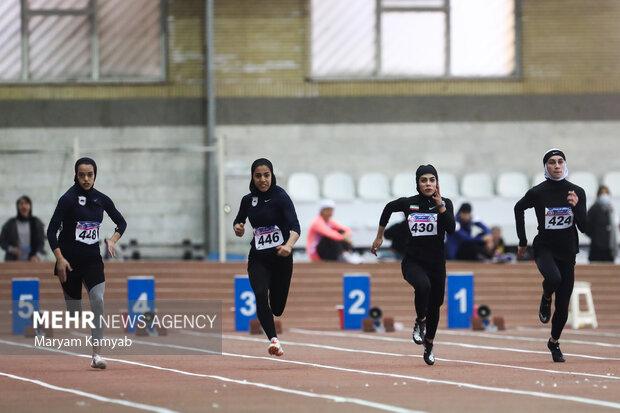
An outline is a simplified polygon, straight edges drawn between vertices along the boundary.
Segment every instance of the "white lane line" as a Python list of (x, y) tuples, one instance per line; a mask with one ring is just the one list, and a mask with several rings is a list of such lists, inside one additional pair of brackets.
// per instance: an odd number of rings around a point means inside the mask
[[(575, 375), (598, 378), (616, 380), (620, 380), (620, 377), (606, 375), (568, 371), (562, 371), (529, 367), (491, 363), (465, 360), (449, 359), (436, 357), (436, 360), (448, 362), (486, 366), (531, 371), (554, 374)], [(331, 350), (336, 351), (359, 353), (396, 357), (409, 357), (422, 358), (422, 355), (383, 352), (377, 351), (356, 349), (301, 342), (294, 342), (287, 340), (281, 342), (286, 346), (298, 346)], [(259, 342), (264, 343), (265, 339), (246, 337), (231, 335), (222, 335), (222, 338), (244, 341)], [(209, 333), (203, 333), (187, 330), (179, 331), (184, 334), (196, 336), (205, 336)]]
[[(495, 334), (475, 332), (466, 332), (456, 331), (440, 330), (437, 334), (442, 334), (456, 336), (478, 337), (482, 337), (496, 339), (502, 339), (514, 341), (519, 341), (540, 342), (541, 338), (524, 337), (501, 334)], [(564, 339), (560, 339), (561, 343), (584, 344), (595, 346), (607, 347), (620, 348), (620, 344), (614, 344), (601, 342), (576, 340)]]
[[(412, 341), (408, 339), (396, 338), (380, 336), (374, 336), (359, 334), (353, 334), (336, 332), (332, 332), (292, 328), (288, 331), (302, 334), (317, 335), (352, 338), (359, 338), (371, 340), (394, 342), (402, 342), (411, 343)], [(549, 351), (541, 351), (520, 349), (505, 347), (498, 347), (478, 345), (440, 341), (438, 342), (442, 345), (461, 347), (475, 349), (481, 349), (499, 351), (504, 351), (524, 353), (535, 354), (549, 354)], [(604, 357), (570, 353), (564, 353), (565, 356), (577, 357), (582, 358), (600, 360), (620, 361), (620, 358)]]
[(69, 393), (88, 398), (107, 403), (115, 404), (158, 413), (177, 413), (179, 412), (165, 408), (119, 399), (115, 399), (74, 389), (53, 385), (42, 381), (19, 376), (8, 373), (0, 372), (0, 376), (31, 383), (53, 390)]
[[(616, 338), (620, 338), (620, 334), (618, 333), (603, 332), (594, 330), (578, 330), (566, 329), (562, 331), (564, 335), (568, 335), (572, 334), (576, 335), (593, 336), (599, 336)], [(531, 331), (548, 332), (550, 328), (536, 327), (529, 327), (517, 326), (515, 330), (524, 331)]]
[[(268, 389), (270, 390), (302, 396), (329, 400), (338, 403), (348, 403), (390, 412), (399, 413), (426, 413), (422, 411), (413, 410), (391, 405), (350, 397), (336, 396), (328, 394), (315, 393), (292, 389), (282, 387), (258, 382), (252, 382), (245, 380), (241, 380), (233, 379), (221, 376), (196, 373), (175, 369), (121, 359), (111, 358), (106, 358), (106, 360), (164, 371), (190, 376), (213, 379), (226, 382)], [(151, 343), (132, 340), (142, 344), (153, 345), (160, 347), (171, 347), (201, 352), (214, 353), (205, 349)], [(45, 350), (74, 356), (90, 358), (89, 356), (56, 349), (42, 348), (37, 348), (39, 350)], [(0, 339), (0, 343), (10, 345), (35, 349), (35, 346)], [(228, 354), (223, 355), (260, 359), (272, 360), (271, 358)]]
[[(422, 377), (355, 369), (322, 364), (282, 359), (277, 359), (272, 357), (254, 356), (243, 354), (228, 353), (222, 352), (222, 356), (261, 360), (313, 367), (330, 370), (347, 372), (373, 376), (388, 377), (411, 380), (433, 384), (441, 384), (478, 390), (521, 395), (574, 402), (613, 408), (620, 409), (620, 403), (567, 395), (559, 395), (539, 392), (478, 385), (464, 382), (458, 382), (447, 380), (431, 379)], [(164, 347), (181, 349), (213, 354), (213, 351), (193, 347), (149, 342), (138, 340), (134, 340), (135, 342), (146, 345), (157, 347)], [(126, 361), (115, 359), (107, 359), (109, 360)], [(214, 376), (207, 376), (214, 378)]]
[[(462, 382), (458, 382), (447, 380), (430, 379), (421, 377), (356, 369), (340, 367), (337, 366), (283, 359), (277, 359), (272, 357), (254, 356), (244, 354), (226, 353), (222, 352), (222, 356), (250, 359), (267, 360), (272, 362), (276, 362), (313, 367), (337, 371), (341, 371), (365, 375), (376, 376), (389, 377), (412, 380), (432, 384), (442, 384), (479, 390), (521, 395), (574, 402), (606, 407), (620, 409), (620, 403), (574, 396), (564, 395), (560, 395), (531, 391), (519, 390), (507, 388), (485, 386)], [(185, 346), (161, 344), (135, 340), (136, 342), (147, 345), (158, 347), (170, 347), (201, 352), (214, 353), (211, 351)], [(214, 378), (216, 376), (207, 376)], [(141, 363), (135, 363), (141, 365)]]

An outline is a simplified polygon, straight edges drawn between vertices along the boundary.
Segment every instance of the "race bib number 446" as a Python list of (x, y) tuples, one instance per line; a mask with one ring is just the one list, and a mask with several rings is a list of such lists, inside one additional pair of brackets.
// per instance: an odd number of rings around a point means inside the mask
[(573, 216), (573, 212), (571, 207), (551, 207), (549, 208), (545, 208), (545, 229), (552, 230), (556, 230), (569, 228), (572, 226), (574, 217)]
[(408, 222), (410, 231), (413, 237), (422, 236), (426, 236), (437, 235), (437, 214), (429, 213), (413, 213), (408, 216)]
[(255, 248), (258, 250), (262, 250), (272, 248), (277, 246), (283, 244), (283, 236), (281, 230), (276, 226), (271, 226), (269, 227), (260, 227), (255, 229), (254, 232)]
[(100, 223), (96, 222), (77, 222), (76, 226), (75, 235), (75, 240), (79, 242), (91, 245), (99, 242), (99, 231)]

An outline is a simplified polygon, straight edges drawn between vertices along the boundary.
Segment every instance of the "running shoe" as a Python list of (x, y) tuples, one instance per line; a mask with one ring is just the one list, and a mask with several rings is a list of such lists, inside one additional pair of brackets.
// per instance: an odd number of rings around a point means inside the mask
[(423, 343), (425, 338), (425, 331), (426, 323), (421, 321), (416, 320), (413, 330), (412, 337), (414, 342), (419, 345)]
[(548, 349), (551, 351), (552, 357), (554, 362), (565, 362), (565, 360), (561, 351), (559, 344), (559, 342), (553, 343), (550, 338), (547, 344)]
[(424, 340), (424, 353), (423, 358), (427, 365), (433, 365), (435, 361), (435, 359), (433, 351), (433, 343), (431, 343), (426, 340)]
[(100, 355), (96, 354), (92, 356), (91, 366), (92, 368), (105, 369), (106, 369), (107, 365), (107, 363)]
[(542, 323), (548, 323), (550, 319), (551, 315), (551, 299), (547, 300), (543, 294), (541, 298), (541, 301), (539, 311), (539, 318)]
[(284, 353), (280, 343), (278, 339), (274, 337), (275, 338), (272, 338), (269, 346), (268, 347), (268, 353), (271, 355), (279, 357), (283, 355)]

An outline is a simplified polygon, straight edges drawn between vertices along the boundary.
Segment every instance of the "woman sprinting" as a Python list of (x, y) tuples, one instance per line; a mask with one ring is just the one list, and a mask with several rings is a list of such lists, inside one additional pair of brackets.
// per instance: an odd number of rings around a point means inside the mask
[[(117, 226), (112, 237), (104, 240), (109, 254), (115, 257), (115, 245), (125, 230), (127, 225), (125, 220), (109, 197), (95, 189), (94, 185), (97, 174), (97, 165), (92, 158), (80, 158), (75, 164), (74, 185), (66, 191), (59, 200), (47, 230), (48, 243), (56, 258), (54, 274), (58, 277), (61, 284), (68, 312), (82, 312), (81, 300), (82, 284), (87, 288), (91, 309), (95, 317), (95, 326), (92, 330), (93, 348), (91, 367), (105, 370), (107, 362), (100, 356), (101, 346), (97, 344), (103, 339), (103, 328), (101, 319), (104, 315), (104, 300), (105, 282), (104, 267), (99, 247), (99, 228), (103, 220), (104, 210)], [(57, 233), (60, 228), (60, 232), (57, 238)]]
[[(529, 208), (535, 208), (538, 225), (538, 234), (533, 241), (534, 258), (537, 266), (544, 279), (542, 283), (543, 292), (539, 309), (539, 318), (542, 323), (552, 322), (551, 336), (547, 344), (554, 362), (564, 362), (565, 360), (560, 349), (559, 339), (568, 317), (569, 305), (574, 283), (575, 258), (578, 251), (578, 239), (577, 228), (584, 233), (586, 228), (586, 195), (582, 188), (566, 180), (568, 173), (565, 154), (560, 149), (551, 149), (544, 154), (543, 161), (545, 181), (531, 188), (516, 204), (514, 209), (517, 233), (519, 239), (518, 256), (524, 258), (527, 247), (527, 239), (525, 228), (524, 211)], [(551, 301), (555, 292), (555, 311), (551, 319)]]
[(397, 199), (388, 203), (382, 212), (376, 237), (370, 250), (375, 255), (383, 240), (383, 233), (392, 213), (403, 212), (408, 222), (410, 236), (401, 266), (403, 277), (414, 288), (415, 294), (414, 304), (417, 316), (413, 330), (413, 341), (417, 344), (424, 344), (424, 361), (429, 365), (433, 365), (435, 361), (433, 350), (433, 344), (440, 316), (440, 309), (444, 299), (446, 272), (445, 245), (444, 245), (445, 233), (453, 233), (455, 229), (455, 221), (451, 199), (441, 198), (437, 170), (431, 164), (419, 166), (416, 172), (416, 183), (417, 195)]
[(285, 190), (277, 186), (272, 164), (268, 159), (261, 158), (254, 161), (251, 167), (250, 193), (242, 198), (238, 213), (233, 223), (234, 233), (239, 237), (244, 236), (246, 217), (250, 222), (254, 232), (248, 259), (248, 273), (250, 284), (255, 294), (258, 320), (270, 342), (267, 353), (281, 357), (284, 353), (276, 333), (274, 317), (282, 315), (287, 301), (293, 268), (292, 249), (300, 235), (300, 228), (294, 205)]

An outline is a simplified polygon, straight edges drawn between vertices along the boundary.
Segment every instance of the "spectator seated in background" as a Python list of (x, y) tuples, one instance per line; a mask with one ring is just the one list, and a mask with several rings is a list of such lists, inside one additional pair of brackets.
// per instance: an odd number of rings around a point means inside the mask
[(383, 235), (385, 239), (391, 240), (391, 248), (395, 254), (397, 259), (402, 260), (406, 252), (408, 242), (411, 236), (408, 222), (409, 221), (405, 220), (392, 225), (385, 230)]
[[(447, 240), (447, 244), (448, 259), (459, 260), (480, 261), (490, 259), (493, 257), (494, 246), (491, 232), (488, 227), (479, 221), (473, 221), (471, 212), (472, 210), (470, 203), (463, 203), (456, 214), (456, 229), (453, 234), (448, 234)], [(478, 233), (473, 232), (478, 229)]]
[(493, 245), (493, 255), (492, 259), (494, 263), (495, 262), (502, 263), (512, 261), (516, 261), (516, 255), (506, 252), (505, 244), (501, 232), (501, 228), (498, 226), (493, 226), (491, 229), (491, 233)]
[(616, 231), (613, 218), (614, 214), (609, 188), (603, 185), (598, 188), (596, 201), (590, 208), (587, 213), (587, 220), (586, 233), (591, 239), (589, 255), (589, 261), (614, 262), (617, 250)]
[(19, 198), (16, 203), (17, 211), (16, 217), (9, 219), (4, 225), (0, 233), (0, 247), (6, 251), (5, 261), (25, 261), (38, 262), (39, 258), (38, 254), (43, 252), (44, 240), (44, 233), (43, 224), (39, 218), (32, 216), (32, 201), (28, 196), (24, 195)]
[(351, 239), (352, 233), (351, 229), (331, 219), (336, 204), (330, 200), (324, 200), (320, 203), (319, 214), (312, 222), (309, 228), (306, 249), (308, 255), (312, 261), (345, 261), (351, 263), (361, 263), (361, 257), (352, 251), (352, 243)]

